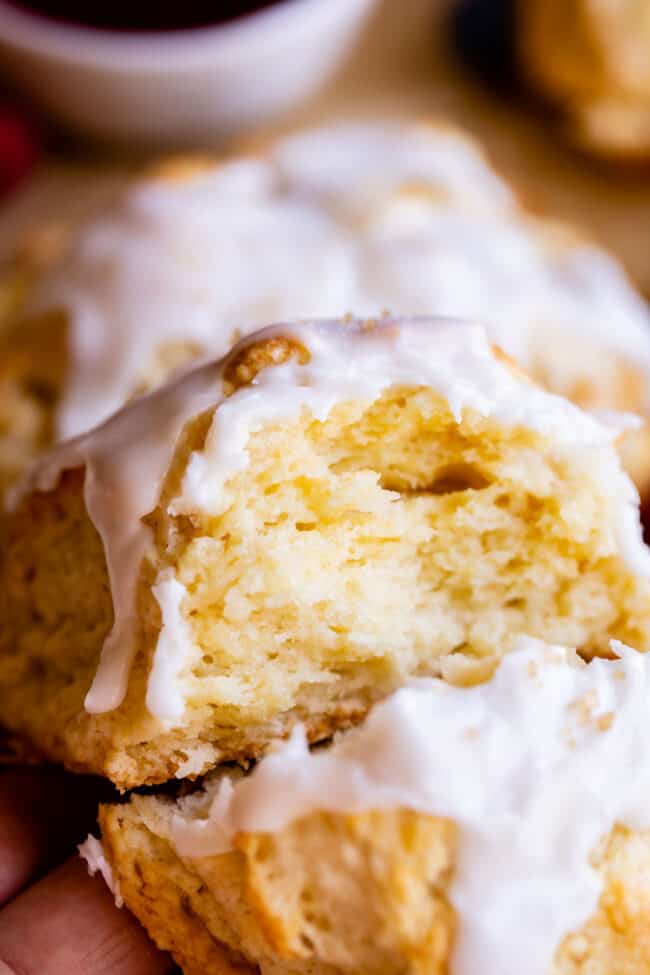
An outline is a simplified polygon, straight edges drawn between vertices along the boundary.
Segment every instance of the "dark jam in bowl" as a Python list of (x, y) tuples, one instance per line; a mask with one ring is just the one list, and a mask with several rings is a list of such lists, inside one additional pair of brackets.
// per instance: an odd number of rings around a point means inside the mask
[(274, 5), (279, 0), (201, 0), (129, 0), (64, 0), (34, 0), (26, 3), (10, 0), (12, 6), (64, 23), (116, 31), (161, 31), (187, 29), (217, 24), (237, 18)]

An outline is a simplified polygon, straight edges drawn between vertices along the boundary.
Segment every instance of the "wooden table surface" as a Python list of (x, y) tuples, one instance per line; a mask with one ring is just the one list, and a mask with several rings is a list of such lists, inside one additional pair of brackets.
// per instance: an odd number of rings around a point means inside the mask
[[(644, 172), (598, 164), (570, 150), (546, 123), (530, 112), (492, 94), (469, 77), (449, 49), (444, 28), (449, 0), (381, 0), (355, 53), (327, 89), (278, 129), (313, 123), (343, 115), (396, 115), (441, 117), (463, 125), (481, 139), (494, 165), (511, 180), (535, 209), (574, 222), (611, 249), (620, 258), (640, 287), (650, 296), (650, 167)], [(80, 216), (111, 196), (137, 161), (81, 151), (46, 160), (29, 183), (0, 210), (0, 258), (10, 252), (22, 230), (43, 219)]]

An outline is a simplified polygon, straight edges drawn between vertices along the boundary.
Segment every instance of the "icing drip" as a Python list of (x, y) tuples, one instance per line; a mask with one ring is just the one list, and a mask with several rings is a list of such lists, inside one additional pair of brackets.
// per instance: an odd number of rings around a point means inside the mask
[(85, 701), (85, 709), (91, 713), (102, 713), (118, 707), (125, 697), (135, 644), (136, 608), (136, 579), (151, 534), (142, 519), (155, 508), (164, 476), (170, 464), (176, 442), (186, 421), (219, 401), (221, 386), (220, 364), (208, 364), (164, 388), (136, 401), (94, 430), (56, 448), (35, 466), (30, 479), (31, 488), (42, 491), (52, 490), (63, 471), (83, 466), (85, 470), (84, 493), (87, 510), (102, 540), (107, 563), (115, 618), (112, 629), (104, 644), (96, 675)]
[(154, 595), (160, 606), (163, 625), (158, 640), (147, 688), (146, 705), (150, 713), (163, 721), (170, 723), (182, 716), (185, 708), (185, 701), (178, 683), (179, 672), (186, 658), (187, 651), (192, 645), (192, 638), (188, 626), (181, 613), (181, 602), (186, 593), (184, 586), (175, 578), (170, 569), (161, 574), (153, 588)]
[(231, 849), (233, 837), (240, 832), (273, 833), (313, 811), (354, 812), (402, 807), (455, 820), (460, 831), (457, 863), (449, 895), (458, 917), (451, 975), (519, 975), (524, 957), (529, 975), (547, 975), (562, 938), (581, 927), (596, 910), (603, 882), (588, 860), (599, 842), (618, 823), (634, 829), (650, 829), (650, 709), (650, 657), (613, 643), (621, 659), (580, 662), (571, 651), (524, 639), (513, 653), (505, 656), (492, 680), (475, 688), (456, 688), (436, 679), (418, 681), (377, 705), (363, 726), (340, 737), (331, 747), (310, 753), (301, 729), (243, 779), (222, 778), (206, 819), (174, 815), (170, 837), (181, 857), (208, 857)]

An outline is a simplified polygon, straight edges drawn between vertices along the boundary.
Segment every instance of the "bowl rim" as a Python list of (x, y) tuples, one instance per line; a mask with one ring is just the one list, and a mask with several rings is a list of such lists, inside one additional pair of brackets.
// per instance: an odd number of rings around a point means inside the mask
[(370, 8), (376, 0), (280, 0), (268, 7), (219, 24), (157, 32), (151, 31), (120, 31), (62, 22), (16, 6), (4, 0), (0, 0), (0, 43), (43, 55), (49, 59), (111, 67), (131, 64), (139, 69), (150, 67), (159, 70), (161, 60), (168, 59), (165, 66), (171, 73), (182, 57), (214, 59), (216, 53), (234, 58), (244, 53), (249, 56), (256, 47), (268, 47), (268, 31), (300, 33), (310, 29), (309, 19), (323, 25), (347, 11), (352, 13)]

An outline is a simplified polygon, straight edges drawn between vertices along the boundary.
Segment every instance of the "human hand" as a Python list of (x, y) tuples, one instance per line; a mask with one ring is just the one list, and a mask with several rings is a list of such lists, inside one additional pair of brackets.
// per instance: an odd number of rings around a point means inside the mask
[(111, 795), (107, 785), (95, 779), (69, 775), (52, 768), (18, 767), (0, 769), (0, 975), (170, 975), (175, 969), (170, 959), (155, 949), (138, 923), (124, 910), (118, 910), (102, 879), (89, 877), (84, 863), (76, 855), (76, 846), (94, 825), (99, 799)]

